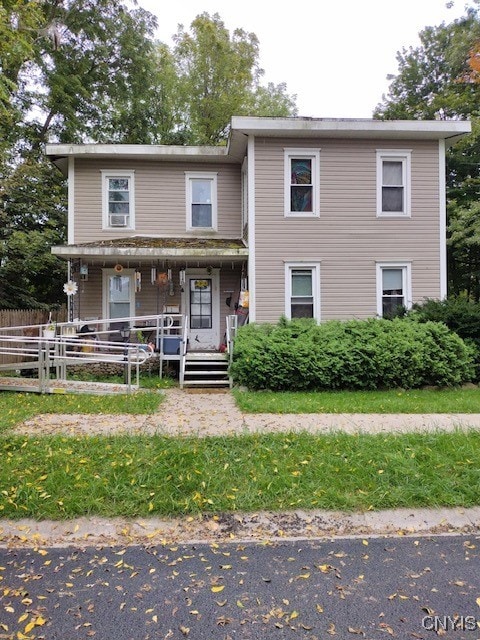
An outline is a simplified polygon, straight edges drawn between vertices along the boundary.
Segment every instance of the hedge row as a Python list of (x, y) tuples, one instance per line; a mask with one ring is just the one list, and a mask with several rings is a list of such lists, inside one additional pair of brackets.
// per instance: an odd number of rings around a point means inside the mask
[(429, 322), (423, 323), (398, 318), (393, 320), (376, 319), (326, 322), (320, 325), (308, 320), (280, 321), (278, 325), (253, 323), (240, 328), (236, 339), (231, 373), (235, 383), (252, 389), (289, 390), (314, 390), (415, 388), (427, 385), (454, 386), (471, 380), (473, 375), (473, 349), (442, 323)]
[(463, 296), (458, 296), (442, 300), (426, 299), (424, 302), (415, 304), (411, 310), (407, 312), (407, 317), (418, 322), (424, 322), (431, 321), (443, 323), (468, 343), (474, 346), (476, 350), (475, 359), (475, 379), (480, 381), (480, 303), (474, 302)]

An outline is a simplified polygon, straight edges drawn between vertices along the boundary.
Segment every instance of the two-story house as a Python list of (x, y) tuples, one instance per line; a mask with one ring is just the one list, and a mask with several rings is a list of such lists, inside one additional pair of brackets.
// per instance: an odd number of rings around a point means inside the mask
[(80, 318), (112, 318), (176, 311), (189, 317), (190, 349), (216, 349), (223, 341), (226, 316), (248, 295), (249, 321), (275, 322), (281, 317), (311, 317), (322, 320), (381, 316), (425, 298), (443, 298), (447, 291), (445, 186), (445, 148), (470, 131), (469, 121), (389, 121), (334, 119), (233, 117), (228, 145), (211, 147), (84, 144), (80, 145), (48, 144), (46, 153), (68, 178), (68, 245), (53, 247), (53, 253), (69, 261), (70, 277), (79, 284), (71, 315)]

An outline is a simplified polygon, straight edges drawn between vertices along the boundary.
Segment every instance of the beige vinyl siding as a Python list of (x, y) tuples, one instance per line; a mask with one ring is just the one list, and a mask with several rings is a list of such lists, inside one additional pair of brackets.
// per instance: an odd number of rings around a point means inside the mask
[[(413, 301), (440, 296), (439, 210), (438, 143), (420, 141), (376, 141), (320, 139), (312, 141), (257, 139), (255, 147), (255, 165), (256, 316), (256, 321), (276, 321), (285, 311), (284, 262), (320, 262), (321, 320), (376, 316), (376, 262), (411, 262)], [(320, 218), (284, 217), (284, 148), (305, 148), (320, 149)], [(412, 218), (377, 218), (376, 213), (376, 149), (411, 149), (411, 190)]]
[[(241, 238), (241, 207), (240, 166), (232, 164), (166, 163), (166, 162), (90, 160), (77, 159), (75, 163), (75, 224), (75, 243), (80, 243), (121, 237), (131, 235), (153, 235), (173, 237), (199, 235), (199, 231), (186, 232), (186, 199), (185, 172), (193, 171), (218, 172), (218, 229), (216, 234), (210, 231), (209, 236), (229, 238)], [(135, 218), (136, 222), (134, 230), (118, 229), (102, 230), (102, 170), (135, 171)]]
[(74, 317), (84, 319), (102, 318), (102, 272), (100, 267), (89, 265), (88, 281), (79, 283), (78, 293), (72, 298)]

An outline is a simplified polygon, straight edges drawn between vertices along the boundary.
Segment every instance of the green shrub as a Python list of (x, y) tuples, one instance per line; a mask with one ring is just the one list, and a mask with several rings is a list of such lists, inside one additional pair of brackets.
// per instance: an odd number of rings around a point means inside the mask
[(427, 299), (422, 303), (415, 304), (411, 310), (407, 312), (407, 317), (420, 322), (426, 322), (431, 321), (444, 323), (450, 329), (456, 333), (465, 341), (474, 346), (475, 350), (475, 373), (474, 377), (477, 381), (480, 380), (480, 303), (473, 302), (464, 296), (459, 296), (441, 300)]
[(240, 328), (236, 339), (231, 373), (235, 382), (251, 389), (292, 390), (414, 388), (426, 385), (455, 386), (471, 379), (473, 372), (473, 351), (462, 339), (443, 324), (431, 322), (422, 323), (397, 318), (391, 321), (382, 319), (339, 321), (331, 321), (318, 325), (312, 321), (296, 320), (289, 322), (282, 319), (278, 325), (264, 324), (251, 324)]

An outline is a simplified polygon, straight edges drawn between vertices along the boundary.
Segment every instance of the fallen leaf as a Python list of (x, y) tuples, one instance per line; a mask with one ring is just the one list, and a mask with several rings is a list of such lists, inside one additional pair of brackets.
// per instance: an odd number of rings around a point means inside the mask
[(320, 565), (317, 565), (317, 568), (323, 573), (328, 573), (334, 568), (330, 565), (328, 564), (324, 564)]
[(225, 587), (225, 585), (217, 585), (211, 587), (211, 591), (214, 593), (218, 593), (222, 591)]

